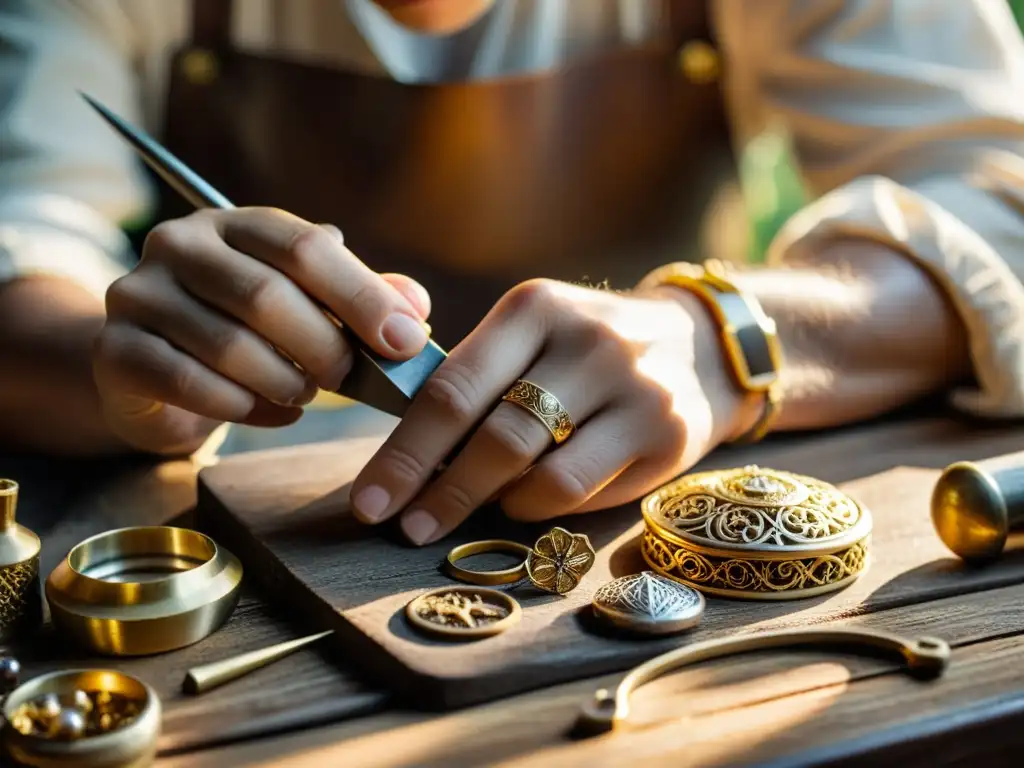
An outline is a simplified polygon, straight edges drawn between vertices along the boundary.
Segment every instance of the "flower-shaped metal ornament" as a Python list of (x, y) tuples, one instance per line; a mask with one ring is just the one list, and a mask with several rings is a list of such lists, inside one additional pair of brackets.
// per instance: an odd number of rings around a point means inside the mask
[(550, 532), (538, 539), (526, 560), (526, 570), (530, 582), (539, 589), (561, 595), (566, 594), (576, 588), (584, 576), (592, 567), (596, 558), (596, 553), (587, 536), (583, 534), (575, 534), (556, 526)]

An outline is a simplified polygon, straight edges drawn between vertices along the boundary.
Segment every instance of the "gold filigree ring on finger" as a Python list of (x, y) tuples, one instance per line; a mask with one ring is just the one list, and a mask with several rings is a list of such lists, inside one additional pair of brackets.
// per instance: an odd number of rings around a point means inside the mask
[(502, 400), (513, 404), (529, 412), (544, 424), (551, 434), (556, 444), (561, 444), (570, 437), (575, 430), (575, 425), (569, 413), (554, 395), (531, 382), (520, 379), (507, 391)]
[[(527, 559), (532, 551), (525, 545), (511, 541), (498, 539), (471, 542), (454, 547), (447, 556), (444, 562), (444, 569), (450, 577), (465, 583), (482, 586), (493, 586), (511, 584), (521, 581), (527, 576)], [(457, 565), (458, 560), (486, 553), (497, 553), (512, 554), (524, 559), (514, 567), (500, 570), (478, 571), (467, 569)]]
[(526, 573), (531, 583), (540, 590), (563, 595), (575, 589), (585, 575), (592, 567), (596, 558), (596, 553), (587, 536), (583, 534), (574, 534), (560, 527), (555, 527), (537, 541), (527, 557), (525, 565)]

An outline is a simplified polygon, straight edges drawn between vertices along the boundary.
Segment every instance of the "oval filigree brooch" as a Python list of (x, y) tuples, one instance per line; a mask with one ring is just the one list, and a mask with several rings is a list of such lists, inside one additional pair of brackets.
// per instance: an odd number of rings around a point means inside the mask
[(644, 559), (656, 572), (707, 593), (731, 597), (779, 600), (814, 596), (847, 586), (866, 569), (872, 521), (869, 511), (845, 493), (827, 483), (806, 476), (754, 466), (692, 474), (667, 485), (643, 499), (642, 508), (646, 529), (642, 542)]

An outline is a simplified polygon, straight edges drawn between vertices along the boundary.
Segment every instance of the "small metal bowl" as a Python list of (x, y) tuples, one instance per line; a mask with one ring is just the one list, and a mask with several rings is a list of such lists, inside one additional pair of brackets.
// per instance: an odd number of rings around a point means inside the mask
[[(161, 704), (154, 690), (135, 678), (113, 670), (84, 669), (55, 672), (35, 678), (23, 684), (12, 692), (4, 703), (3, 747), (6, 754), (18, 763), (35, 768), (56, 768), (63, 765), (78, 768), (140, 768), (151, 765), (154, 761), (161, 720)], [(65, 700), (77, 690), (89, 692), (105, 691), (126, 696), (139, 704), (139, 712), (130, 724), (104, 734), (84, 737), (70, 741), (58, 741), (39, 736), (22, 734), (12, 726), (12, 718), (20, 707), (46, 694), (54, 694)]]
[(121, 656), (147, 655), (178, 649), (203, 639), (221, 626), (236, 606), (243, 568), (237, 558), (203, 534), (187, 529), (157, 526), (119, 529), (95, 536), (78, 544), (48, 577), (45, 591), (55, 626), (85, 648), (101, 654)]

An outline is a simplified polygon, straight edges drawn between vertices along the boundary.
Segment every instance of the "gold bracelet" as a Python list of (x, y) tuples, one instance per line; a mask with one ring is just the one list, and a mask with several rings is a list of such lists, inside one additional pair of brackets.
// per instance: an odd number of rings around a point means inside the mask
[(723, 350), (737, 384), (745, 391), (764, 395), (764, 407), (756, 423), (733, 442), (748, 443), (760, 441), (771, 429), (780, 412), (780, 371), (782, 364), (782, 352), (774, 321), (767, 316), (756, 297), (743, 291), (727, 278), (725, 265), (718, 261), (708, 261), (703, 266), (684, 263), (672, 264), (654, 271), (639, 284), (641, 288), (669, 285), (693, 292), (710, 311), (720, 327)]

